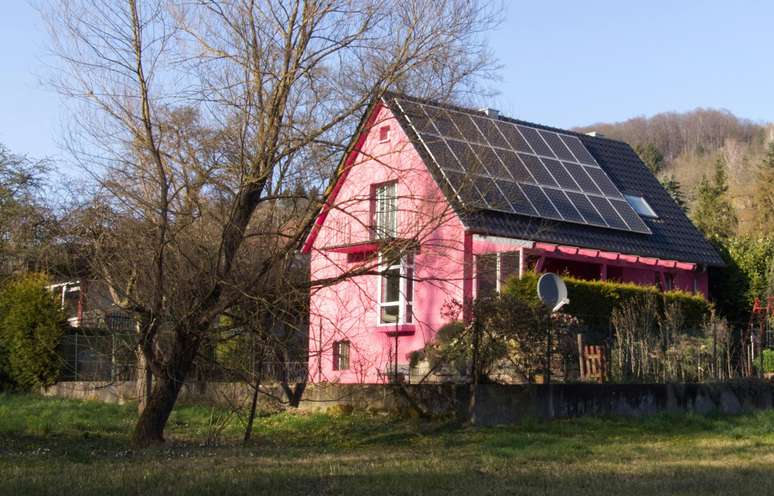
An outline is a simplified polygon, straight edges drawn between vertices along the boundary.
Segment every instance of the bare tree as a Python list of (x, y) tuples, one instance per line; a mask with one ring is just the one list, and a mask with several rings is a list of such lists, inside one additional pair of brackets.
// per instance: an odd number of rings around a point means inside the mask
[(411, 93), (440, 98), (463, 98), (480, 91), (479, 82), (494, 66), (479, 35), (496, 21), (496, 8), (462, 0), (427, 1), (271, 0), (198, 1), (194, 2), (72, 0), (52, 3), (45, 10), (61, 71), (55, 85), (75, 106), (68, 147), (100, 185), (95, 266), (114, 291), (116, 301), (137, 316), (139, 345), (154, 379), (153, 390), (134, 430), (133, 441), (140, 446), (162, 441), (164, 426), (201, 347), (223, 316), (250, 301), (269, 307), (281, 274), (294, 263), (295, 251), (320, 205), (313, 200), (295, 204), (297, 186), (324, 188), (335, 176), (335, 165), (367, 105), (389, 88), (410, 89)]

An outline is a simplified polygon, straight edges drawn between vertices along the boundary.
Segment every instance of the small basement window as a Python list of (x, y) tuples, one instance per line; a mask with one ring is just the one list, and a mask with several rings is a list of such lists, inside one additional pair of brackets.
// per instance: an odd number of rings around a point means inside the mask
[(624, 195), (626, 200), (630, 205), (639, 215), (652, 218), (658, 218), (658, 215), (656, 213), (645, 199), (644, 197), (637, 195)]
[(337, 341), (333, 343), (333, 370), (339, 371), (342, 370), (348, 370), (350, 367), (350, 342), (346, 340), (341, 341)]

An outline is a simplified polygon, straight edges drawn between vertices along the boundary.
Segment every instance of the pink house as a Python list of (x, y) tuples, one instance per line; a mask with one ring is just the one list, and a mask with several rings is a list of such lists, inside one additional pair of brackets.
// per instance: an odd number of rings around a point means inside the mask
[(395, 367), (406, 368), (409, 354), (433, 340), (438, 329), (450, 320), (467, 317), (458, 314), (459, 304), (487, 291), (497, 290), (505, 278), (528, 269), (572, 274), (586, 279), (612, 279), (706, 294), (708, 289), (707, 266), (723, 265), (719, 256), (627, 144), (598, 136), (585, 135), (507, 118), (490, 109), (476, 111), (389, 93), (370, 105), (339, 167), (338, 176), (302, 250), (311, 256), (311, 277), (316, 284), (311, 296), (309, 329), (310, 381), (384, 382)]

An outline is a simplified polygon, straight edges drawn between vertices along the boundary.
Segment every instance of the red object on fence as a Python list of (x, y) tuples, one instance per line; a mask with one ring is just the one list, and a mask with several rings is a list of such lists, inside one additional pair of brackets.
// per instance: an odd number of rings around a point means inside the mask
[(755, 298), (753, 308), (753, 313), (757, 314), (758, 313), (765, 313), (774, 316), (774, 295), (767, 298), (766, 306), (763, 307), (759, 298)]

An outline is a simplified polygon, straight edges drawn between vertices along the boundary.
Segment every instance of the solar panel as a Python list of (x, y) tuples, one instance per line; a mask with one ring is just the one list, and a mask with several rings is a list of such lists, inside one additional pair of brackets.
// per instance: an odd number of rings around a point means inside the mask
[(605, 221), (610, 227), (614, 227), (620, 229), (626, 229), (628, 226), (619, 215), (607, 199), (601, 197), (589, 196), (588, 198)]
[(420, 134), (421, 139), (422, 139), (441, 169), (448, 169), (464, 173), (465, 169), (461, 165), (452, 152), (444, 139), (440, 137), (427, 134)]
[(589, 224), (605, 226), (606, 224), (586, 195), (574, 192), (567, 192), (567, 195), (581, 214)]
[(535, 216), (537, 213), (530, 203), (527, 199), (521, 188), (517, 183), (509, 181), (500, 181), (498, 184), (501, 190), (511, 203), (511, 206), (515, 212), (525, 215)]
[(606, 196), (617, 198), (622, 198), (622, 195), (618, 189), (603, 170), (601, 168), (587, 167), (583, 167), (588, 174), (596, 183)]
[(520, 152), (533, 153), (533, 151), (519, 131), (515, 124), (498, 121), (497, 126), (510, 145), (511, 148)]
[(550, 147), (556, 156), (560, 159), (564, 160), (575, 161), (574, 156), (562, 141), (557, 133), (540, 130), (539, 133)]
[(413, 127), (418, 133), (424, 133), (428, 132), (433, 134), (438, 133), (425, 112), (423, 106), (410, 101), (403, 101), (401, 104), (405, 114)]
[(572, 222), (585, 223), (584, 219), (563, 191), (550, 188), (544, 188), (543, 190), (553, 203), (564, 219)]
[(502, 148), (510, 148), (509, 144), (499, 131), (496, 121), (488, 118), (472, 117), (473, 121), (486, 138), (491, 145)]
[(532, 175), (540, 185), (554, 186), (558, 186), (556, 182), (537, 156), (519, 153), (518, 156)]
[(488, 177), (480, 176), (473, 176), (473, 181), (476, 186), (489, 207), (493, 209), (507, 212), (511, 212), (511, 203), (500, 191), (494, 180)]
[(514, 180), (520, 183), (535, 183), (535, 180), (519, 157), (514, 151), (501, 149), (493, 149), (508, 170)]
[(453, 190), (461, 200), (463, 204), (472, 208), (480, 208), (484, 209), (489, 207), (473, 183), (470, 175), (456, 172), (444, 169), (443, 173), (446, 177), (448, 181), (452, 186)]
[(588, 174), (582, 165), (574, 163), (565, 162), (563, 165), (583, 192), (600, 195), (601, 191), (600, 190)]
[(466, 172), (477, 173), (481, 173), (479, 162), (474, 159), (472, 151), (467, 143), (452, 139), (448, 139), (447, 144), (456, 157), (462, 167)]
[(511, 180), (512, 178), (507, 169), (503, 164), (495, 153), (493, 148), (488, 146), (473, 144), (471, 146), (476, 156), (486, 167), (493, 178), (500, 179)]
[(562, 140), (572, 152), (578, 162), (589, 165), (598, 165), (594, 158), (580, 140), (576, 136), (560, 135)]
[(541, 218), (650, 234), (648, 226), (624, 199), (620, 191), (577, 136), (482, 115), (453, 110), (398, 98), (398, 104), (451, 187), (464, 206), (476, 209), (486, 209)]
[(557, 160), (546, 158), (542, 158), (541, 161), (549, 171), (558, 184), (564, 189), (579, 191), (579, 188), (575, 182), (562, 164), (562, 163)]
[(638, 215), (625, 200), (618, 200), (610, 199), (611, 204), (612, 204), (631, 230), (638, 232), (650, 232), (647, 226)]
[(433, 122), (438, 132), (442, 136), (460, 139), (464, 139), (463, 135), (460, 132), (452, 121), (447, 112), (443, 109), (435, 107), (425, 106), (425, 110), (427, 114)]
[(519, 125), (517, 127), (535, 153), (542, 156), (555, 157), (555, 155), (542, 138), (536, 129)]
[(463, 135), (464, 139), (471, 142), (482, 143), (486, 143), (488, 142), (475, 125), (468, 115), (457, 112), (449, 112), (449, 114), (456, 125)]
[(542, 218), (557, 219), (561, 221), (562, 217), (556, 209), (553, 204), (544, 192), (543, 188), (533, 185), (525, 184), (521, 186), (526, 196), (538, 212)]

